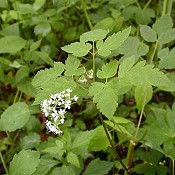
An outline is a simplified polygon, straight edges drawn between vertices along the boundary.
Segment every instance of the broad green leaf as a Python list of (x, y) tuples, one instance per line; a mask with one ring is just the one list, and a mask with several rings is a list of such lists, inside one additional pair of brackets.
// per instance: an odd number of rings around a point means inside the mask
[(97, 29), (95, 30), (94, 30), (84, 33), (80, 36), (80, 42), (83, 42), (81, 43), (91, 41), (93, 42), (104, 39), (108, 33), (108, 31), (107, 30)]
[(77, 155), (72, 152), (68, 152), (67, 156), (66, 159), (67, 157), (67, 162), (77, 167), (78, 168), (80, 168), (81, 167), (79, 159)]
[(149, 50), (149, 47), (145, 44), (139, 41), (139, 39), (135, 37), (131, 37), (129, 36), (119, 49), (119, 53), (122, 54), (126, 55), (124, 56), (126, 57), (135, 56), (136, 59), (139, 58), (139, 57), (147, 54)]
[(97, 73), (97, 77), (102, 79), (106, 78), (110, 78), (114, 76), (115, 75), (117, 71), (118, 63), (115, 59), (114, 61), (112, 61), (102, 66), (102, 70), (98, 70)]
[(126, 73), (132, 68), (135, 62), (135, 58), (132, 56), (128, 58), (126, 58), (124, 59), (119, 68), (118, 75), (118, 77), (123, 77), (125, 74)]
[(1, 0), (0, 3), (0, 8), (7, 8), (8, 6), (8, 0)]
[(40, 160), (39, 166), (38, 164), (36, 171), (31, 175), (44, 175), (48, 174), (49, 171), (60, 162), (56, 160), (55, 161), (52, 157), (46, 156), (42, 156)]
[(92, 133), (94, 132), (92, 131), (85, 131), (83, 132), (79, 132), (76, 136), (71, 146), (71, 152), (72, 152), (77, 155), (81, 155), (83, 157), (88, 153), (88, 149), (89, 143), (92, 137), (93, 137)]
[(65, 63), (65, 76), (75, 76), (73, 75), (77, 76), (81, 75), (85, 72), (84, 71), (83, 67), (80, 67), (79, 69), (80, 64), (80, 60), (76, 59), (78, 58), (72, 55), (69, 55)]
[(62, 50), (64, 50), (66, 52), (71, 53), (75, 56), (80, 57), (87, 55), (90, 50), (91, 50), (92, 46), (91, 44), (87, 43), (86, 44), (82, 42), (76, 42), (72, 43), (63, 47), (62, 46)]
[[(104, 18), (100, 21), (94, 25), (94, 29), (102, 29), (110, 31), (109, 32), (113, 30), (114, 28), (115, 26), (116, 28), (116, 21), (111, 17), (106, 17), (108, 18)], [(118, 19), (117, 22), (119, 21)]]
[(157, 35), (155, 31), (150, 27), (145, 25), (140, 25), (140, 31), (141, 35), (145, 41), (150, 42), (155, 42), (157, 39)]
[(92, 85), (89, 89), (89, 95), (92, 96), (93, 96), (93, 102), (96, 103), (97, 103), (97, 109), (99, 109), (101, 113), (109, 119), (111, 119), (114, 114), (115, 111), (118, 105), (118, 95), (116, 90), (112, 83), (111, 84), (109, 83), (104, 84), (102, 83), (96, 82), (92, 84)]
[(30, 133), (30, 134), (21, 139), (21, 145), (23, 149), (30, 149), (34, 148), (40, 144), (40, 136), (36, 133)]
[(33, 3), (33, 8), (37, 11), (38, 10), (45, 4), (46, 0), (35, 0), (34, 5)]
[(21, 128), (27, 123), (30, 117), (30, 112), (27, 105), (25, 103), (21, 102), (18, 102), (14, 104), (6, 109), (3, 113), (0, 120), (0, 130), (3, 131), (7, 131), (11, 132)]
[(30, 50), (31, 51), (35, 51), (37, 48), (38, 50), (38, 48), (40, 45), (42, 40), (41, 39), (37, 41), (32, 44), (31, 43)]
[(168, 48), (164, 48), (166, 49), (162, 49), (158, 54), (158, 57), (162, 59), (159, 61), (159, 68), (167, 69), (171, 69), (175, 68), (175, 48), (173, 48), (170, 52)]
[(82, 174), (85, 175), (105, 175), (110, 171), (113, 166), (113, 162), (105, 161), (103, 161), (99, 159), (94, 159), (96, 160), (92, 160), (87, 167), (84, 173)]
[(64, 70), (64, 64), (63, 64), (60, 62), (55, 62), (54, 64), (54, 68), (46, 69), (38, 71), (34, 78), (33, 77), (32, 84), (36, 87), (40, 87), (44, 86), (44, 84), (48, 83), (50, 81), (55, 81), (56, 78), (61, 75)]
[(49, 175), (76, 175), (72, 167), (64, 164), (60, 167), (58, 167), (53, 170)]
[(153, 91), (151, 86), (140, 86), (139, 88), (139, 86), (135, 88), (135, 98), (137, 107), (140, 112), (144, 106), (150, 101), (152, 97)]
[(0, 53), (15, 53), (19, 51), (24, 48), (26, 44), (26, 40), (25, 40), (22, 38), (18, 36), (8, 35), (10, 36), (7, 36), (0, 38)]
[(53, 61), (51, 57), (50, 58), (49, 54), (43, 51), (37, 51), (33, 52), (35, 53), (46, 63), (51, 66), (53, 66)]
[(0, 63), (5, 65), (10, 66), (12, 63), (9, 59), (1, 57), (0, 58)]
[[(93, 136), (91, 140), (90, 141), (88, 148), (89, 151), (100, 151), (105, 149), (109, 146), (110, 146), (109, 140), (107, 139), (106, 134), (103, 127), (101, 126), (100, 126), (96, 128), (92, 131)], [(96, 144), (99, 143), (101, 144)]]
[(28, 150), (23, 150), (19, 152), (20, 153), (14, 155), (13, 159), (10, 164), (9, 171), (9, 175), (30, 175), (34, 172), (40, 161), (40, 156), (38, 151)]
[(158, 35), (159, 36), (165, 32), (173, 27), (173, 21), (170, 15), (165, 15), (161, 17), (157, 20), (156, 21), (154, 25), (153, 26), (153, 30), (156, 31), (156, 32)]
[(130, 33), (131, 29), (131, 27), (130, 27), (126, 29), (121, 32), (121, 31), (112, 35), (112, 36), (107, 37), (107, 39), (103, 42), (102, 40), (98, 41), (96, 47), (97, 45), (98, 54), (101, 56), (106, 57), (110, 55), (112, 51), (116, 49), (123, 44), (123, 43), (128, 37)]
[(47, 22), (43, 22), (38, 24), (34, 27), (34, 32), (35, 34), (40, 36), (40, 34), (43, 38), (44, 37), (51, 31), (51, 27), (49, 23)]
[[(163, 87), (161, 88), (168, 87), (172, 87), (172, 83), (170, 81), (163, 72), (162, 72), (157, 68), (153, 68), (153, 65), (146, 65), (145, 61), (141, 61), (136, 64), (121, 77), (120, 75), (119, 78), (120, 83), (127, 85), (141, 86), (150, 85), (158, 87)], [(126, 59), (126, 61), (121, 63), (119, 70), (119, 72), (122, 71), (122, 65), (125, 64), (126, 64), (131, 61), (130, 59)], [(155, 76), (152, 76), (153, 75)]]
[(18, 83), (19, 82), (26, 77), (28, 77), (29, 72), (29, 68), (26, 66), (21, 66), (18, 70), (15, 77), (15, 82)]
[(17, 12), (23, 15), (30, 14), (34, 14), (35, 12), (35, 10), (31, 4), (27, 3), (24, 4), (20, 3), (17, 7)]
[(175, 38), (175, 28), (171, 29), (170, 29), (164, 32), (159, 36), (158, 41), (162, 44), (166, 44), (174, 40)]

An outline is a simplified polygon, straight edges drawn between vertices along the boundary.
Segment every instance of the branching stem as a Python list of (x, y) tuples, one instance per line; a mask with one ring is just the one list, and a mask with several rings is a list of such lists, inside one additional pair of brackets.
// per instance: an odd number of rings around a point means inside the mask
[(119, 161), (122, 166), (125, 170), (126, 171), (128, 171), (127, 168), (121, 159), (117, 151), (116, 150), (111, 138), (109, 134), (109, 132), (107, 128), (105, 123), (101, 114), (99, 114), (100, 120), (103, 126), (105, 133), (110, 144), (116, 156), (116, 157)]

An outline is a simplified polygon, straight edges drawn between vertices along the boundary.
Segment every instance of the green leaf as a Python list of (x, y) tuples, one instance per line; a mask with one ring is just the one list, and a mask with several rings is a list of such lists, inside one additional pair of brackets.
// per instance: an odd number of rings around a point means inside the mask
[(84, 71), (83, 67), (80, 67), (79, 69), (80, 64), (80, 60), (76, 59), (78, 58), (72, 55), (69, 55), (65, 63), (65, 76), (74, 76), (72, 75), (78, 76), (83, 74), (84, 72)]
[(121, 32), (121, 31), (112, 35), (113, 36), (109, 36), (104, 42), (102, 40), (98, 41), (96, 46), (98, 51), (98, 54), (101, 56), (106, 57), (110, 55), (112, 51), (116, 49), (123, 44), (123, 43), (128, 37), (130, 33), (131, 27), (130, 27), (126, 29)]
[[(100, 151), (106, 149), (110, 144), (107, 138), (103, 127), (101, 126), (100, 126), (96, 128), (92, 131), (93, 136), (91, 140), (90, 141), (88, 148), (89, 151)], [(96, 144), (99, 143), (101, 144)]]
[(175, 38), (175, 28), (171, 29), (170, 29), (164, 32), (159, 36), (158, 41), (162, 44), (166, 44), (174, 40)]
[(68, 165), (63, 164), (63, 166), (55, 168), (52, 172), (52, 173), (48, 175), (76, 175), (72, 167), (70, 166), (66, 166)]
[(10, 162), (9, 175), (30, 175), (34, 172), (40, 161), (39, 156), (40, 158), (39, 152), (31, 150), (23, 150), (21, 151), (17, 154), (15, 154), (11, 163)]
[(149, 50), (149, 47), (145, 44), (139, 41), (139, 39), (135, 37), (131, 37), (129, 36), (119, 49), (119, 53), (122, 54), (126, 55), (124, 56), (126, 57), (135, 56), (135, 58), (139, 58), (139, 57), (147, 54)]
[(33, 8), (37, 11), (38, 10), (45, 4), (46, 0), (35, 0), (34, 5), (33, 3)]
[(0, 3), (0, 8), (7, 8), (8, 6), (8, 0), (1, 0)]
[(37, 24), (34, 28), (34, 33), (37, 35), (42, 35), (40, 36), (44, 37), (51, 31), (51, 27), (49, 23), (45, 22), (44, 22)]
[[(122, 77), (119, 73), (119, 79), (120, 83), (127, 85), (141, 86), (150, 85), (158, 87), (171, 87), (172, 85), (172, 83), (170, 81), (163, 72), (162, 72), (157, 68), (153, 68), (153, 65), (146, 65), (146, 63), (145, 61), (141, 61), (136, 64), (129, 70), (127, 71), (128, 72), (124, 71), (125, 73)], [(133, 58), (131, 56), (130, 60), (129, 58), (122, 62), (119, 69), (119, 72), (122, 72), (123, 63), (125, 65), (131, 63)], [(153, 75), (155, 76), (152, 76)]]
[(108, 173), (111, 169), (113, 166), (113, 162), (105, 161), (101, 161), (100, 159), (96, 159), (92, 161), (91, 161), (87, 167), (84, 173), (82, 174), (85, 175), (104, 175)]
[(155, 31), (150, 27), (145, 25), (140, 25), (140, 31), (141, 35), (145, 41), (150, 42), (155, 42), (157, 39), (157, 35)]
[(97, 73), (97, 77), (102, 79), (106, 78), (110, 78), (114, 76), (115, 75), (117, 71), (118, 63), (116, 60), (114, 60), (110, 62), (105, 65), (102, 66), (102, 70), (98, 70)]
[(135, 98), (137, 107), (139, 111), (141, 111), (143, 107), (144, 106), (150, 101), (152, 97), (153, 91), (151, 86), (140, 86), (139, 88), (139, 86), (135, 88)]
[(21, 145), (23, 149), (30, 149), (34, 148), (40, 144), (40, 136), (36, 133), (30, 133), (30, 134), (21, 139)]
[(107, 30), (97, 29), (95, 30), (94, 30), (84, 33), (80, 36), (80, 42), (83, 42), (81, 43), (91, 41), (93, 42), (104, 39), (108, 33), (108, 31)]
[(28, 77), (29, 72), (29, 68), (26, 66), (21, 66), (18, 70), (15, 77), (15, 82), (18, 83), (19, 82), (26, 77)]
[(80, 166), (80, 162), (77, 155), (72, 152), (68, 152), (67, 157), (67, 162), (77, 167), (78, 168), (82, 167)]
[(174, 60), (175, 54), (175, 48), (173, 48), (169, 53), (169, 49), (167, 48), (162, 49), (158, 54), (158, 57), (162, 59), (159, 61), (159, 68), (167, 69), (171, 69), (175, 68), (175, 58)]
[(3, 113), (0, 120), (0, 129), (3, 131), (7, 131), (11, 132), (21, 128), (27, 123), (30, 117), (30, 112), (27, 105), (25, 103), (21, 102), (18, 102), (14, 104), (6, 109)]
[(107, 117), (109, 119), (111, 119), (114, 114), (115, 111), (118, 105), (117, 100), (118, 102), (118, 95), (116, 90), (112, 83), (109, 83), (111, 82), (105, 84), (97, 82), (96, 82), (91, 85), (89, 89), (89, 95), (92, 96), (93, 96), (93, 102), (96, 103), (97, 103), (97, 109), (99, 109), (101, 113)]
[(30, 49), (30, 51), (34, 51), (39, 48), (40, 45), (42, 40), (41, 39), (31, 44)]
[(89, 51), (91, 50), (92, 46), (91, 44), (87, 43), (86, 44), (82, 42), (76, 42), (72, 43), (66, 46), (62, 47), (61, 46), (62, 50), (64, 50), (66, 52), (71, 53), (75, 56), (80, 57), (82, 57), (88, 54)]
[(153, 26), (153, 30), (156, 31), (156, 32), (158, 35), (159, 36), (165, 32), (173, 27), (173, 21), (170, 15), (165, 15), (161, 17), (157, 20), (156, 21), (154, 25)]
[(7, 36), (0, 38), (0, 53), (15, 53), (19, 51), (24, 48), (26, 44), (26, 40), (25, 40), (18, 36), (8, 35), (10, 36)]
[(37, 87), (41, 87), (45, 85), (46, 84), (51, 81), (55, 81), (57, 77), (61, 75), (64, 70), (64, 64), (60, 63), (62, 62), (56, 62), (58, 63), (54, 63), (54, 68), (46, 69), (38, 71), (34, 78), (33, 78), (32, 82), (33, 86)]
[(43, 51), (37, 51), (33, 52), (35, 53), (46, 63), (51, 66), (53, 66), (53, 61), (51, 57), (50, 58), (49, 54)]
[(54, 158), (47, 156), (42, 156), (40, 160), (39, 166), (38, 164), (36, 171), (31, 175), (44, 175), (48, 174), (51, 169), (59, 163), (59, 161), (55, 160), (52, 159)]

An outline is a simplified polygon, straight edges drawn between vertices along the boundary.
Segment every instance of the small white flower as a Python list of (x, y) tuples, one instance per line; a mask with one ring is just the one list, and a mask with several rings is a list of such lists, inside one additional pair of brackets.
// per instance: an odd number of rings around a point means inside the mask
[(46, 120), (45, 125), (46, 125), (46, 129), (50, 132), (53, 132), (55, 134), (61, 134), (64, 132), (60, 130), (55, 124), (50, 121)]
[(64, 119), (60, 119), (60, 123), (63, 124), (64, 123)]
[(73, 89), (69, 88), (65, 90), (69, 93), (73, 92), (72, 91), (72, 90)]
[(89, 79), (93, 79), (93, 70), (92, 69), (87, 71), (87, 75)]
[(78, 98), (75, 94), (73, 98), (75, 102), (76, 100), (77, 102)]
[(65, 109), (60, 109), (58, 113), (61, 115), (64, 115), (66, 113)]

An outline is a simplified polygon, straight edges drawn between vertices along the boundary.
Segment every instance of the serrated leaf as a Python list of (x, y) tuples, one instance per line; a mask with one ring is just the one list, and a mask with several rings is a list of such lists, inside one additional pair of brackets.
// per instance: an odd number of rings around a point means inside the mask
[(157, 39), (157, 35), (155, 31), (150, 27), (145, 25), (140, 25), (140, 31), (141, 35), (145, 41), (150, 42), (155, 42)]
[(19, 51), (23, 48), (24, 48), (26, 44), (26, 40), (25, 40), (22, 38), (18, 36), (10, 35), (12, 36), (8, 35), (10, 36), (7, 36), (0, 38), (0, 53), (15, 53)]
[(168, 58), (169, 52), (169, 48), (167, 47), (162, 49), (158, 52), (158, 56), (161, 60), (166, 59), (167, 56)]
[(138, 58), (139, 57), (147, 54), (149, 50), (149, 47), (145, 44), (139, 41), (139, 39), (135, 37), (131, 37), (129, 36), (119, 49), (119, 53), (122, 54), (126, 55), (124, 56), (126, 57), (135, 56), (135, 58)]
[(175, 38), (175, 28), (171, 29), (170, 29), (166, 31), (165, 31), (159, 36), (158, 41), (162, 44), (166, 44), (174, 40)]
[(108, 33), (108, 31), (107, 30), (97, 29), (95, 30), (94, 30), (84, 33), (80, 36), (80, 42), (84, 42), (91, 41), (93, 42), (104, 39)]
[(26, 124), (30, 117), (30, 112), (27, 105), (25, 103), (21, 102), (18, 102), (14, 104), (6, 109), (3, 113), (0, 120), (0, 130), (4, 131), (8, 131), (11, 132), (21, 128)]
[(118, 63), (116, 60), (114, 60), (102, 66), (102, 70), (98, 70), (97, 73), (97, 77), (102, 79), (106, 78), (110, 78), (114, 76), (115, 75), (117, 71)]
[(48, 83), (50, 81), (55, 81), (56, 78), (61, 75), (64, 70), (64, 65), (60, 62), (58, 63), (54, 63), (54, 68), (46, 69), (38, 71), (34, 78), (33, 78), (32, 82), (33, 86), (37, 87), (41, 87), (45, 85), (44, 84)]
[(156, 21), (154, 25), (153, 23), (153, 30), (156, 31), (156, 32), (159, 36), (165, 32), (166, 31), (172, 28), (173, 26), (173, 21), (170, 15), (165, 15), (161, 17), (157, 20)]
[(19, 154), (14, 155), (12, 162), (10, 163), (9, 174), (10, 175), (30, 175), (34, 172), (40, 161), (39, 156), (40, 158), (40, 155), (38, 151), (28, 150), (23, 150), (18, 153)]
[(123, 43), (128, 37), (130, 33), (131, 29), (131, 27), (130, 27), (126, 29), (121, 32), (121, 31), (112, 35), (113, 36), (109, 36), (104, 42), (102, 40), (98, 41), (96, 46), (98, 51), (98, 54), (101, 56), (106, 57), (110, 55), (112, 51), (116, 49), (123, 44)]
[(84, 173), (82, 174), (85, 175), (104, 175), (108, 173), (113, 166), (113, 162), (105, 161), (101, 161), (100, 159), (96, 159), (92, 161), (91, 161), (87, 167)]
[[(146, 62), (144, 61), (140, 61), (131, 68), (131, 69), (126, 72), (125, 72), (124, 76), (121, 77), (119, 76), (120, 83), (127, 85), (141, 86), (150, 85), (158, 87), (171, 87), (172, 85), (170, 81), (163, 72), (162, 72), (157, 68), (153, 68), (153, 65), (146, 65)], [(120, 73), (122, 70), (122, 66), (123, 64), (127, 64), (127, 62), (130, 62), (130, 59), (126, 59), (124, 63), (123, 61), (120, 66), (119, 71)], [(152, 76), (153, 75), (155, 76)]]
[(91, 50), (92, 46), (91, 44), (87, 43), (86, 44), (82, 42), (76, 42), (72, 43), (63, 47), (60, 48), (66, 52), (73, 54), (74, 56), (81, 57), (87, 55), (90, 50)]
[(84, 71), (83, 67), (80, 67), (79, 69), (80, 64), (80, 60), (76, 59), (78, 58), (72, 55), (69, 55), (65, 63), (65, 76), (74, 76), (72, 75), (78, 76), (83, 74), (84, 72)]
[(111, 119), (114, 114), (115, 111), (118, 105), (117, 100), (118, 102), (118, 97), (117, 92), (113, 86), (109, 83), (104, 84), (102, 83), (96, 82), (92, 84), (92, 85), (89, 89), (89, 95), (92, 96), (93, 96), (93, 102), (96, 103), (97, 103), (97, 107), (103, 115), (104, 115), (109, 119)]
[(140, 112), (144, 106), (150, 101), (152, 97), (153, 91), (151, 86), (140, 86), (139, 88), (139, 86), (135, 88), (135, 98), (137, 107)]
[(80, 162), (77, 155), (71, 152), (68, 152), (67, 157), (67, 162), (70, 163), (78, 168), (82, 167), (80, 166)]

